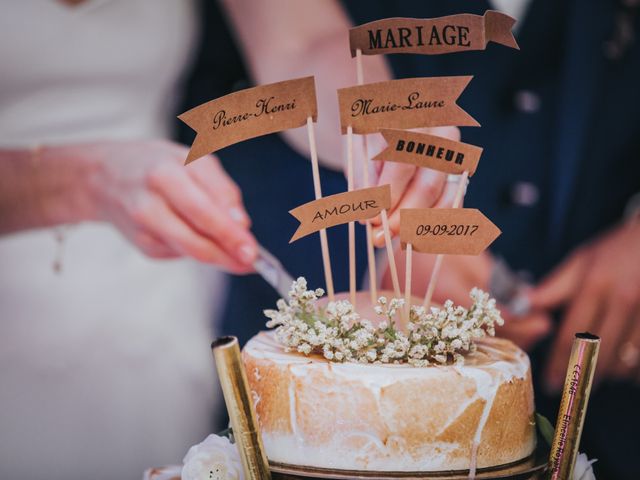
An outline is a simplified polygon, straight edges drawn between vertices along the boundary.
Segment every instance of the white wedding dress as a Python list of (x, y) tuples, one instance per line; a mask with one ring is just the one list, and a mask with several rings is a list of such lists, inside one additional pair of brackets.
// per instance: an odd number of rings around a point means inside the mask
[[(62, 274), (53, 273), (56, 243), (50, 228), (0, 237), (0, 478), (15, 480), (126, 480), (140, 478), (147, 467), (180, 462), (188, 447), (209, 434), (217, 382), (209, 349), (214, 302), (219, 296), (220, 278), (213, 269), (188, 260), (154, 261), (142, 256), (110, 225), (94, 223), (70, 227), (64, 249)], [(95, 140), (167, 137), (179, 79), (196, 46), (196, 5), (190, 0), (89, 0), (73, 8), (55, 0), (0, 0), (0, 148), (71, 143)]]

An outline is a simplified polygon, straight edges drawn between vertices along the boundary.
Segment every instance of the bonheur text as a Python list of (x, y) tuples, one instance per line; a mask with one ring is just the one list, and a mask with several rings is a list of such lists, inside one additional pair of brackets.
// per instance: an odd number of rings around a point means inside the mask
[(424, 26), (418, 26), (412, 27), (403, 27), (391, 28), (384, 30), (380, 29), (372, 30), (368, 30), (369, 42), (369, 46), (370, 50), (381, 49), (432, 46), (449, 46), (472, 47), (468, 38), (469, 28), (465, 26), (457, 25), (446, 25), (439, 27), (435, 25), (425, 30)]
[(226, 110), (222, 109), (215, 113), (212, 124), (213, 130), (217, 130), (221, 127), (226, 127), (246, 121), (252, 118), (264, 116), (272, 116), (273, 114), (292, 110), (296, 109), (296, 100), (294, 99), (288, 102), (278, 102), (275, 97), (272, 96), (267, 98), (261, 98), (256, 101), (256, 111), (240, 113), (233, 115), (228, 115)]
[(376, 103), (374, 99), (356, 99), (351, 106), (351, 116), (354, 117), (382, 113), (393, 112), (402, 110), (432, 109), (445, 107), (445, 100), (422, 100), (420, 97), (420, 92), (411, 92), (407, 97), (406, 102), (400, 104), (392, 102), (380, 103)]
[(346, 203), (322, 210), (316, 211), (313, 218), (312, 223), (318, 220), (324, 220), (333, 216), (344, 215), (352, 212), (365, 211), (371, 209), (377, 209), (379, 208), (375, 200), (365, 200), (355, 203)]
[(400, 152), (403, 151), (410, 153), (443, 159), (449, 162), (454, 161), (455, 164), (462, 165), (464, 158), (464, 153), (455, 151), (450, 149), (446, 149), (443, 147), (439, 147), (436, 145), (423, 143), (421, 142), (407, 141), (399, 139), (396, 146), (396, 151)]

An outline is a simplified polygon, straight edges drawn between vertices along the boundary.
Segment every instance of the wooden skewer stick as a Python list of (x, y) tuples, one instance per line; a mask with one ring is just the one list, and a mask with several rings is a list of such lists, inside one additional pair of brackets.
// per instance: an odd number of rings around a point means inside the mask
[[(444, 256), (443, 254), (437, 254), (427, 290), (424, 300), (423, 305), (425, 308), (429, 308), (437, 280)], [(462, 202), (466, 190), (469, 172), (465, 170), (461, 176), (453, 203), (452, 208), (459, 208)]]
[[(349, 222), (348, 227), (349, 257), (349, 281), (350, 301), (354, 308), (356, 308), (356, 292), (355, 237), (355, 222)], [(352, 191), (354, 187), (353, 142), (353, 130), (351, 126), (348, 126), (347, 131), (347, 179), (348, 191)]]
[[(375, 252), (373, 242), (373, 229), (369, 218), (366, 222), (366, 233), (367, 251), (369, 275), (369, 286), (371, 298), (371, 304), (375, 305), (377, 301), (377, 279), (375, 257)], [(370, 187), (369, 171), (370, 161), (367, 135), (362, 135), (364, 159), (363, 170), (363, 181), (364, 187)], [(364, 79), (361, 49), (356, 49), (356, 62), (357, 84), (364, 85)]]
[(363, 66), (362, 59), (362, 52), (360, 48), (356, 49), (356, 67), (357, 81), (358, 85), (360, 85), (364, 84)]
[(382, 209), (381, 212), (381, 217), (383, 226), (386, 248), (388, 254), (389, 266), (394, 292), (394, 296), (399, 299), (402, 298), (397, 269), (395, 259), (388, 218), (386, 210)]
[[(370, 219), (367, 219), (365, 226), (366, 228), (367, 255), (368, 259), (369, 281), (369, 287), (371, 298), (371, 304), (375, 305), (377, 301), (377, 275), (376, 268), (375, 251), (373, 243), (373, 228)], [(367, 136), (363, 134), (363, 148), (365, 159), (363, 169), (363, 182), (365, 187), (370, 187), (369, 170), (369, 156)]]
[(404, 325), (402, 325), (402, 331), (407, 331), (407, 326), (409, 322), (410, 317), (412, 294), (411, 290), (412, 268), (412, 244), (407, 243), (406, 247), (405, 288), (405, 306)]
[[(316, 200), (322, 198), (322, 193), (320, 179), (316, 140), (315, 135), (312, 117), (307, 117), (307, 128), (310, 148), (314, 188)], [(329, 301), (334, 301), (334, 289), (329, 250), (327, 235), (325, 229), (321, 229), (320, 234), (321, 250), (323, 259), (323, 263), (326, 287)]]

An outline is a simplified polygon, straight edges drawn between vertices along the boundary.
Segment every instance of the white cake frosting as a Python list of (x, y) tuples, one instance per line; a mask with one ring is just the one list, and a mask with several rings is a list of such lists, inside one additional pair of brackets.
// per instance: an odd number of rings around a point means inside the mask
[(271, 332), (262, 332), (249, 341), (243, 352), (266, 451), (270, 460), (287, 464), (339, 469), (385, 471), (423, 471), (462, 470), (474, 468), (476, 461), (479, 468), (514, 462), (530, 455), (535, 447), (535, 432), (533, 422), (533, 397), (528, 356), (512, 343), (502, 339), (486, 338), (479, 342), (477, 352), (468, 355), (463, 366), (428, 366), (334, 363), (316, 355), (308, 357), (297, 353), (287, 353)]

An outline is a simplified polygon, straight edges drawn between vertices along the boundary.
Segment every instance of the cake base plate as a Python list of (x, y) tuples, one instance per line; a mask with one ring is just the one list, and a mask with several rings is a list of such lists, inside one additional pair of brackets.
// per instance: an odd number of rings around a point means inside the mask
[[(312, 479), (319, 480), (329, 479), (338, 480), (362, 479), (373, 480), (469, 480), (469, 470), (430, 472), (386, 472), (343, 470), (296, 466), (274, 462), (270, 463), (273, 480), (308, 480)], [(478, 480), (526, 480), (541, 479), (546, 469), (549, 453), (547, 446), (539, 443), (534, 454), (520, 461), (495, 467), (478, 469), (474, 478)]]

